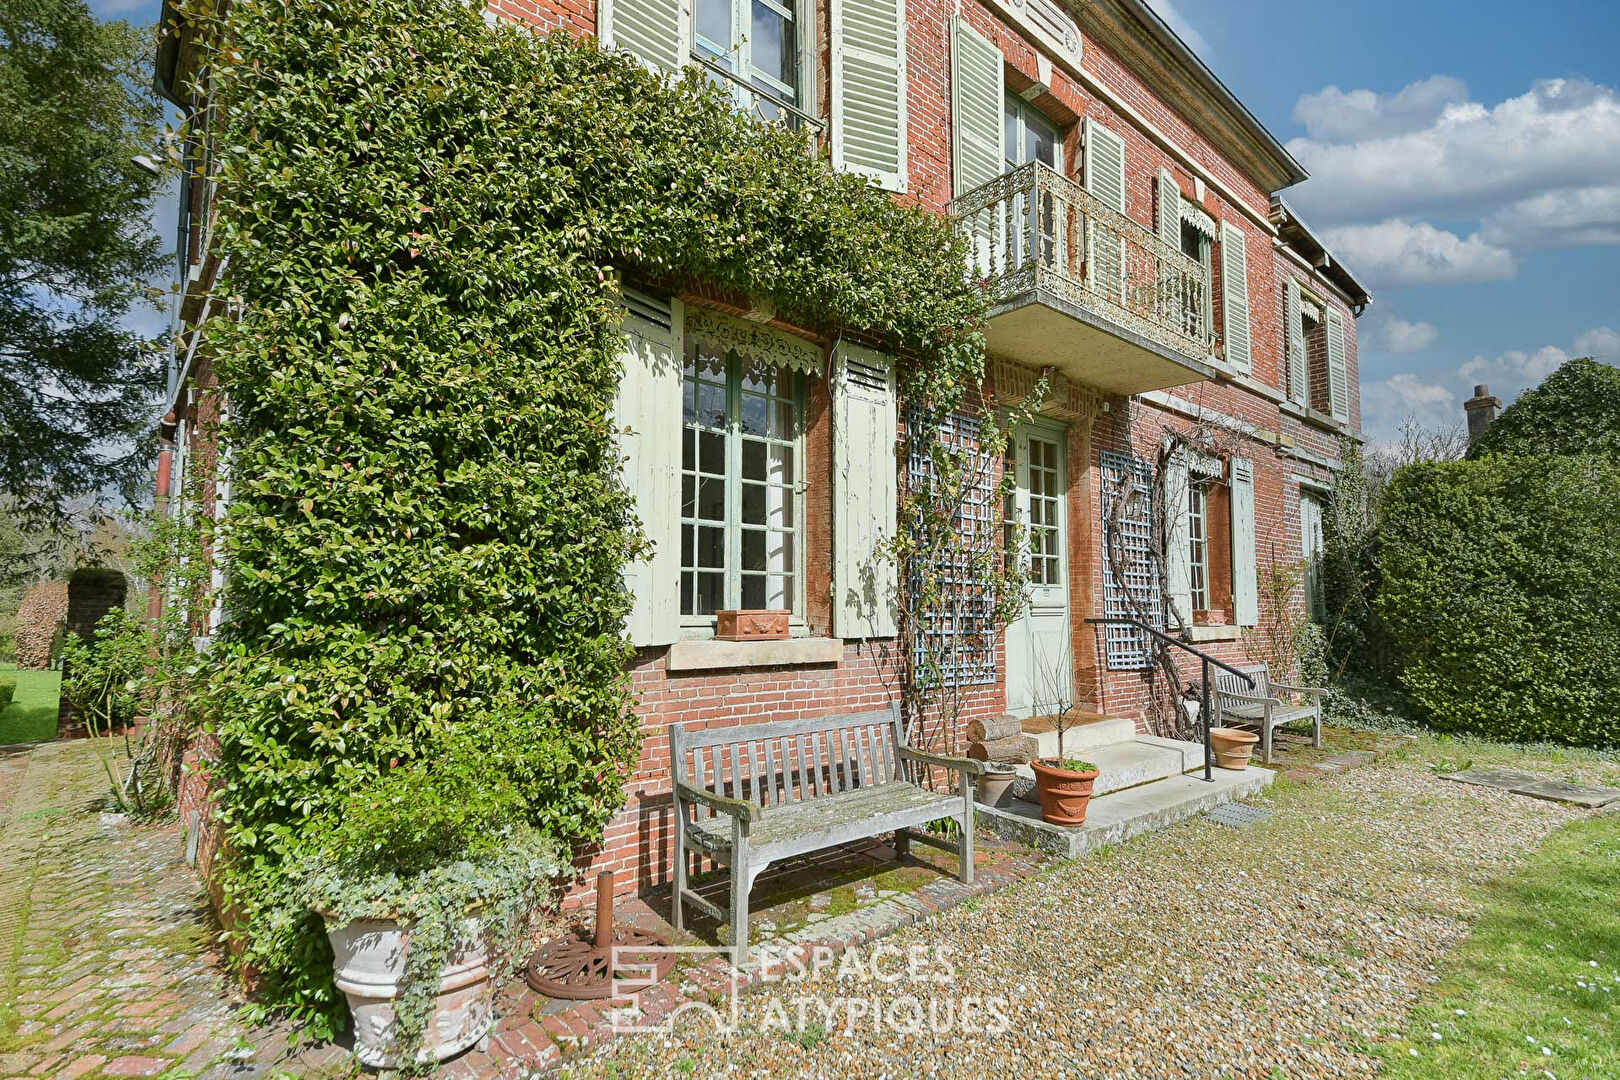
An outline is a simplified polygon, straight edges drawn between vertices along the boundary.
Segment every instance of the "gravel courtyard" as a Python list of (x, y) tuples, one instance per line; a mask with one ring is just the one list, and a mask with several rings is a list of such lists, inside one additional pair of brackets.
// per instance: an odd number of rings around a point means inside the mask
[[(685, 1016), (672, 1034), (620, 1039), (570, 1063), (569, 1076), (692, 1076), (921, 1077), (943, 1076), (1270, 1077), (1367, 1076), (1376, 1070), (1367, 1047), (1395, 1031), (1443, 953), (1467, 934), (1474, 910), (1468, 890), (1511, 869), (1521, 856), (1580, 810), (1437, 779), (1418, 746), (1411, 756), (1302, 786), (1282, 782), (1262, 802), (1278, 814), (1242, 831), (1200, 819), (1064, 867), (884, 940), (900, 951), (922, 947), (922, 977), (887, 984), (832, 965), (817, 976), (791, 979), (744, 998), (740, 1033), (720, 1039), (709, 1022)], [(1005, 997), (1004, 1034), (985, 1023), (966, 1031), (953, 1005)], [(1613, 767), (1560, 765), (1553, 770), (1574, 779), (1615, 778)], [(925, 961), (948, 948), (955, 980), (931, 982), (939, 967)], [(877, 1023), (871, 1013), (887, 1007), (895, 1010)]]

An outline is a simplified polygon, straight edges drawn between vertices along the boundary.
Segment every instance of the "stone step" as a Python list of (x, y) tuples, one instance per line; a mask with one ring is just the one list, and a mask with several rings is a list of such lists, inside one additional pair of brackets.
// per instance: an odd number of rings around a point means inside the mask
[(1106, 798), (1093, 798), (1084, 825), (1073, 828), (1044, 823), (1038, 806), (1016, 799), (1006, 807), (977, 806), (977, 827), (998, 836), (1017, 841), (1064, 858), (1075, 858), (1102, 846), (1116, 844), (1136, 835), (1162, 829), (1203, 811), (1253, 795), (1272, 783), (1274, 772), (1255, 765), (1241, 771), (1214, 769), (1213, 782), (1205, 782), (1199, 775), (1178, 775), (1118, 792)]
[[(1134, 734), (1125, 741), (1095, 746), (1078, 751), (1071, 749), (1065, 737), (1065, 749), (1071, 757), (1081, 757), (1098, 767), (1099, 774), (1094, 787), (1094, 798), (1124, 789), (1177, 775), (1203, 766), (1203, 748), (1201, 744)], [(1014, 797), (1034, 800), (1034, 774), (1030, 766), (1018, 766), (1019, 779), (1013, 788)], [(1042, 757), (1055, 757), (1055, 744), (1052, 753), (1043, 753)]]
[[(1104, 746), (1131, 741), (1136, 735), (1135, 722), (1127, 718), (1105, 718), (1073, 726), (1064, 732), (1063, 744), (1067, 757), (1086, 757), (1089, 750)], [(1037, 757), (1057, 757), (1057, 731), (1026, 732), (1036, 737), (1038, 747)]]

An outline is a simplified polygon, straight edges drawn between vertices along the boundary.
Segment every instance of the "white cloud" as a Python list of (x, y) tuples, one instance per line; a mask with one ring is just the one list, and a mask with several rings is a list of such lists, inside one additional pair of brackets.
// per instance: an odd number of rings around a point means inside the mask
[(1370, 431), (1388, 436), (1399, 427), (1400, 422), (1410, 417), (1427, 429), (1447, 427), (1457, 422), (1461, 415), (1461, 399), (1454, 390), (1440, 384), (1425, 381), (1415, 373), (1400, 373), (1386, 380), (1364, 385), (1362, 391), (1364, 424)]
[(1620, 244), (1620, 186), (1612, 185), (1546, 192), (1511, 204), (1486, 216), (1481, 233), (1492, 242), (1525, 247), (1556, 248)]
[(1612, 328), (1606, 326), (1590, 329), (1575, 339), (1573, 355), (1591, 357), (1612, 364), (1620, 365), (1620, 333)]
[[(1289, 148), (1315, 176), (1301, 191), (1297, 200), (1318, 219), (1339, 221), (1402, 216), (1475, 217), (1553, 191), (1567, 191), (1609, 184), (1620, 171), (1620, 93), (1582, 79), (1539, 80), (1525, 93), (1490, 107), (1471, 101), (1442, 101), (1454, 87), (1430, 78), (1389, 96), (1331, 90), (1301, 98), (1300, 106), (1313, 134), (1290, 142)], [(1424, 110), (1439, 110), (1432, 120), (1419, 122)]]
[(1425, 321), (1415, 322), (1400, 317), (1389, 317), (1377, 326), (1378, 339), (1388, 351), (1398, 354), (1420, 352), (1432, 346), (1439, 336), (1439, 331), (1433, 324)]
[(1333, 142), (1360, 140), (1403, 133), (1430, 126), (1450, 105), (1466, 103), (1469, 89), (1462, 80), (1449, 76), (1437, 75), (1408, 85), (1394, 95), (1382, 95), (1366, 89), (1345, 91), (1334, 85), (1300, 98), (1293, 112), (1294, 118), (1305, 126), (1311, 139)]
[(1576, 337), (1571, 347), (1567, 348), (1557, 345), (1546, 345), (1532, 351), (1508, 350), (1494, 357), (1477, 355), (1460, 366), (1458, 375), (1468, 383), (1484, 382), (1491, 386), (1494, 394), (1510, 401), (1526, 388), (1536, 385), (1573, 357), (1589, 356), (1613, 364), (1620, 363), (1620, 333), (1607, 325), (1589, 329)]
[(1149, 5), (1182, 40), (1185, 44), (1206, 61), (1210, 52), (1208, 42), (1177, 8), (1173, 0), (1148, 0)]
[(1427, 223), (1391, 219), (1375, 224), (1344, 225), (1323, 230), (1324, 238), (1337, 256), (1375, 288), (1482, 282), (1511, 279), (1517, 271), (1517, 262), (1509, 249), (1492, 244), (1476, 233), (1465, 238)]

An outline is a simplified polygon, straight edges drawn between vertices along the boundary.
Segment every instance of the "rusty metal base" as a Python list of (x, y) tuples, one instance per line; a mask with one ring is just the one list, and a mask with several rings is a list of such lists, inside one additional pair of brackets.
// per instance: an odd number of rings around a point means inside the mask
[(605, 998), (611, 996), (615, 976), (631, 980), (639, 989), (665, 978), (674, 966), (675, 956), (664, 939), (634, 927), (616, 926), (609, 947), (603, 949), (584, 933), (574, 933), (548, 941), (532, 955), (525, 969), (525, 980), (535, 991), (553, 998), (576, 1000)]

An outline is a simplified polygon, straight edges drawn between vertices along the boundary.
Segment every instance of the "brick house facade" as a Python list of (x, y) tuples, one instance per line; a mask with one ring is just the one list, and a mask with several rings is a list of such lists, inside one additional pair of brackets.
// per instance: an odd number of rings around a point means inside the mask
[[(1261, 580), (1272, 565), (1300, 563), (1309, 553), (1314, 498), (1330, 485), (1342, 442), (1360, 433), (1355, 321), (1371, 298), (1277, 194), (1306, 176), (1298, 164), (1141, 0), (820, 0), (804, 5), (767, 0), (690, 12), (676, 0), (491, 0), (489, 16), (599, 37), (657, 67), (704, 61), (744, 108), (802, 127), (832, 160), (939, 214), (958, 214), (980, 248), (977, 269), (994, 291), (987, 394), (1010, 402), (1044, 370), (1055, 380), (1036, 426), (1019, 438), (1019, 512), (1053, 539), (1038, 582), (1041, 605), (995, 641), (991, 661), (966, 690), (963, 716), (1041, 712), (1054, 694), (1087, 711), (1143, 722), (1151, 675), (1132, 659), (1132, 635), (1098, 629), (1085, 619), (1130, 609), (1106, 549), (1118, 483), (1138, 469), (1167, 507), (1170, 597), (1144, 592), (1156, 615), (1222, 660), (1260, 659)], [(887, 443), (903, 412), (878, 358), (840, 349), (697, 283), (635, 292), (619, 420), (638, 433), (626, 476), (660, 551), (637, 575), (632, 682), (644, 736), (624, 808), (580, 865), (616, 869), (625, 892), (668, 882), (672, 830), (667, 724), (766, 722), (881, 706), (899, 694), (892, 616), (857, 612), (847, 592), (872, 535), (894, 530), (896, 462)], [(211, 462), (209, 372), (189, 369), (182, 335), (159, 476), (162, 498), (182, 484), (187, 460)], [(182, 252), (188, 288), (181, 319), (190, 328), (209, 317), (206, 184), (187, 183)], [(795, 637), (787, 643), (714, 641), (714, 607), (791, 607)], [(638, 381), (637, 351), (663, 348), (685, 357), (687, 372), (671, 386)], [(160, 57), (160, 88), (184, 85), (186, 49), (171, 42)], [(1179, 483), (1154, 488), (1162, 448), (1172, 436), (1193, 443), (1168, 463)], [(181, 803), (186, 822), (203, 805), (205, 769), (195, 772)], [(756, 407), (793, 420), (752, 430), (743, 412)], [(1052, 686), (1035, 685), (1041, 664), (1063, 669)], [(203, 502), (210, 513), (228, 497), (210, 483)], [(782, 45), (777, 55), (753, 55), (763, 39)], [(728, 465), (704, 465), (711, 441)], [(705, 424), (705, 393), (719, 411)]]

